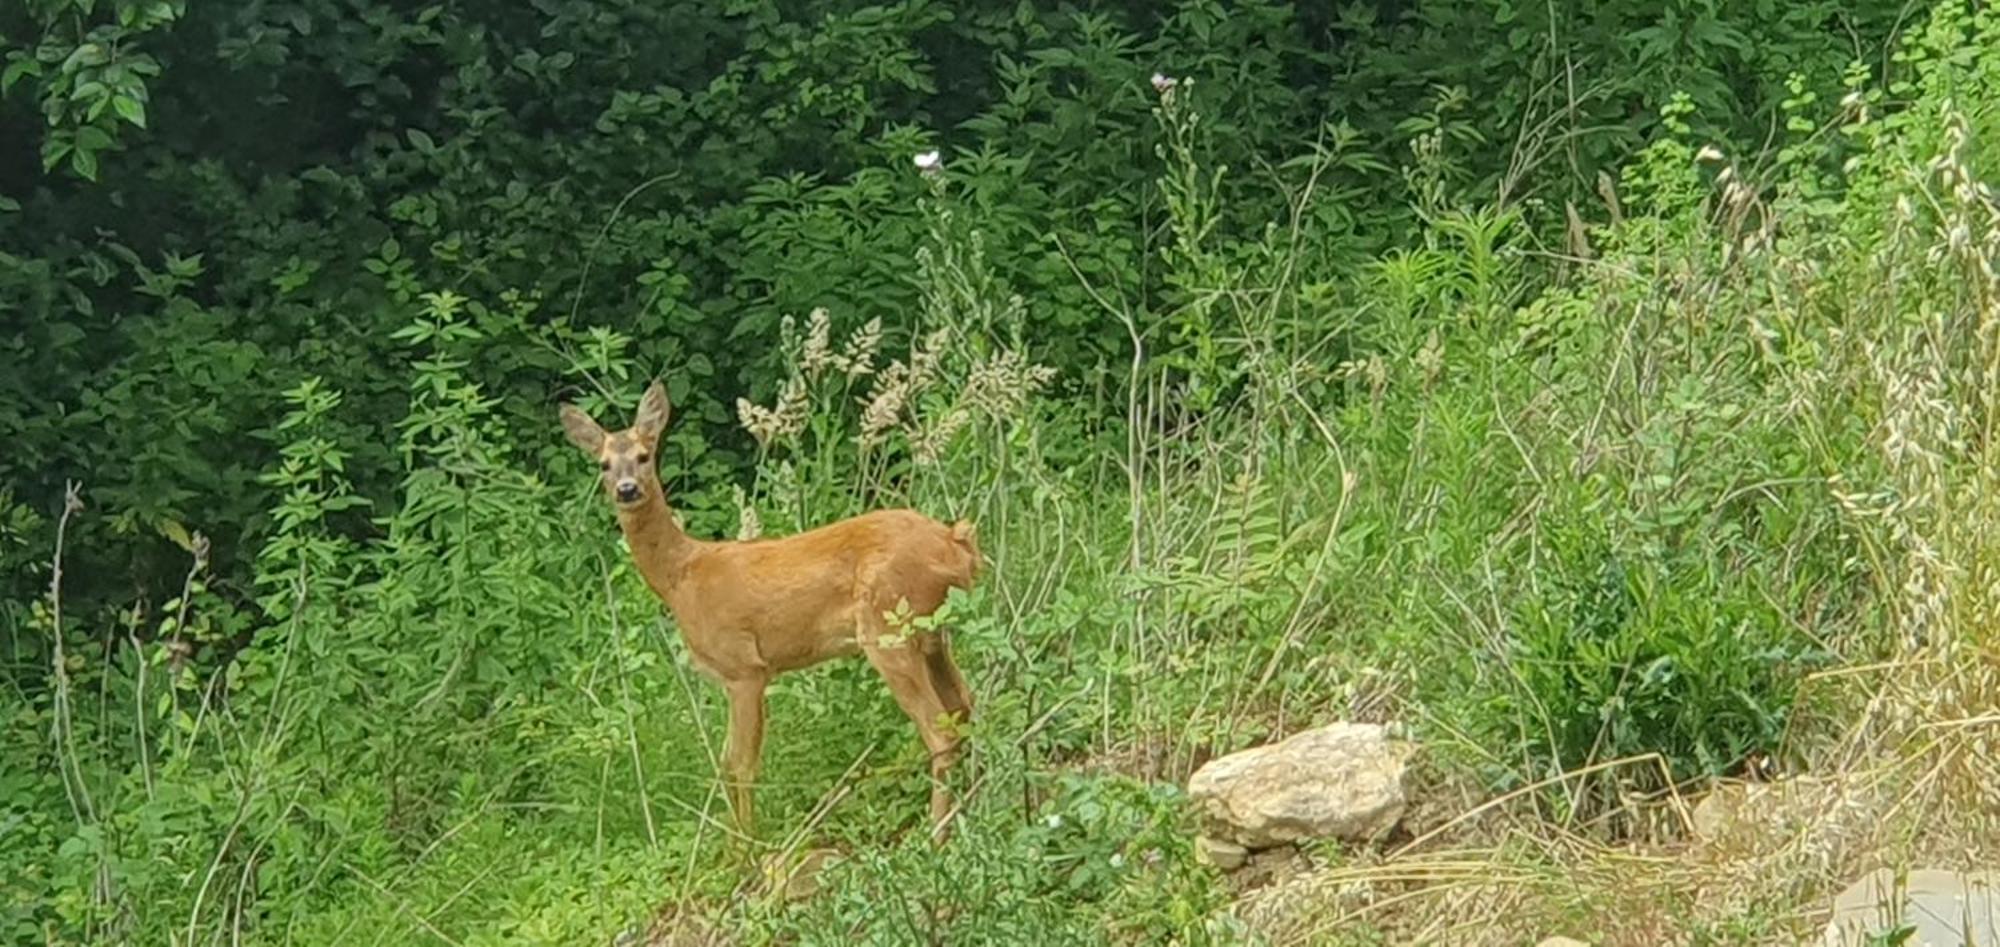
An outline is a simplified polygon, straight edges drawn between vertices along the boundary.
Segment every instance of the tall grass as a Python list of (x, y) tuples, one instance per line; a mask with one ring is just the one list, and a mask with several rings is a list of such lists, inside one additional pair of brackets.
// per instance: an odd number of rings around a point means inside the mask
[[(1590, 579), (1570, 550), (1602, 550), (1621, 566), (1616, 580), (1565, 598), (1577, 608), (1545, 636), (1512, 634), (1494, 617), (1496, 644), (1533, 649), (1504, 671), (1529, 686), (1495, 688), (1524, 723), (1509, 750), (1531, 752), (1540, 727), (1554, 767), (1533, 766), (1584, 806), (1553, 822), (1546, 792), (1511, 793), (1436, 826), (1385, 860), (1360, 859), (1244, 907), (1278, 943), (1363, 939), (1386, 930), (1402, 941), (1512, 943), (1562, 931), (1604, 942), (1759, 943), (1805, 938), (1832, 890), (1874, 865), (1989, 865), (1998, 801), (1990, 784), (1995, 723), (1994, 520), (1995, 299), (2000, 210), (1990, 186), (1990, 141), (2000, 117), (1978, 90), (1995, 75), (2000, 19), (1947, 3), (1899, 55), (1907, 77), (1879, 90), (1856, 78), (1829, 124), (1793, 121), (1793, 139), (1763, 168), (1696, 141), (1663, 142), (1625, 176), (1621, 192), (1630, 217), (1589, 231), (1579, 282), (1547, 291), (1516, 314), (1521, 340), (1555, 348), (1583, 342), (1575, 367), (1547, 372), (1501, 435), (1535, 470), (1530, 524), (1502, 528), (1555, 541), (1519, 585), (1500, 567), (1446, 595), (1473, 615), (1523, 617), (1508, 604), (1535, 601), (1534, 587)], [(1734, 769), (1713, 753), (1719, 737), (1775, 758), (1742, 775), (1782, 777), (1744, 824), (1718, 837), (1690, 841), (1687, 800), (1652, 777)], [(1578, 535), (1607, 478), (1620, 501), (1609, 537)], [(1611, 628), (1644, 628), (1620, 660), (1594, 662), (1608, 610)], [(1591, 669), (1617, 671), (1613, 703), (1590, 695)], [(1562, 753), (1565, 734), (1590, 734), (1587, 754)], [(1598, 391), (1564, 416), (1565, 387)], [(1564, 707), (1605, 711), (1564, 730)], [(1450, 726), (1480, 719), (1468, 705), (1451, 703)], [(1507, 388), (1484, 384), (1502, 406)]]
[[(785, 677), (773, 689), (760, 851), (842, 850), (815, 899), (785, 904), (753, 867), (729, 859), (713, 776), (721, 710), (617, 544), (588, 472), (546, 431), (509, 431), (462, 370), (473, 320), (509, 317), (449, 293), (428, 295), (402, 336), (413, 361), (402, 502), (360, 546), (329, 525), (357, 508), (332, 431), (338, 386), (315, 382), (287, 394), (275, 537), (260, 554), (257, 608), (235, 611), (209, 590), (199, 554), (181, 599), (117, 628), (85, 629), (61, 613), (60, 569), (33, 627), (58, 642), (50, 692), (6, 698), (8, 758), (0, 815), (10, 850), (0, 930), (21, 943), (570, 943), (653, 927), (802, 942), (1198, 942), (1244, 938), (1243, 920), (1279, 940), (1505, 941), (1588, 923), (1607, 939), (1767, 937), (1801, 923), (1798, 907), (1870, 858), (1964, 853), (1966, 839), (1990, 838), (2000, 590), (2000, 217), (1990, 187), (2000, 19), (1946, 2), (1901, 56), (1906, 79), (1823, 108), (1801, 95), (1782, 147), (1755, 160), (1689, 137), (1685, 102), (1596, 208), (1568, 208), (1561, 251), (1539, 240), (1549, 208), (1476, 201), (1421, 173), (1447, 143), (1432, 141), (1410, 177), (1426, 224), (1416, 241), (1350, 274), (1320, 271), (1341, 236), (1315, 233), (1321, 151), (1270, 179), (1276, 223), (1254, 243), (1214, 237), (1219, 189), (1187, 98), (1160, 87), (1167, 234), (1158, 281), (1125, 286), (1075, 266), (1089, 299), (1127, 331), (1130, 355), (1095, 378), (1059, 378), (1037, 365), (1021, 299), (985, 264), (974, 210), (934, 178), (927, 244), (913, 255), (923, 310), (900, 320), (821, 310), (790, 328), (775, 399), (737, 404), (761, 460), (747, 482), (718, 477), (695, 436), (671, 432), (661, 458), (670, 496), (692, 531), (711, 538), (789, 532), (873, 506), (902, 503), (979, 521), (992, 569), (946, 613), (979, 700), (964, 828), (940, 851), (922, 839), (922, 751), (880, 686), (858, 661)], [(1202, 759), (1318, 723), (1353, 718), (1403, 721), (1426, 746), (1411, 834), (1395, 856), (1320, 850), (1318, 874), (1226, 913), (1227, 885), (1192, 859), (1190, 818), (1175, 789)], [(1684, 852), (1685, 795), (1704, 780), (1776, 768), (1827, 777), (1799, 802), (1794, 842)], [(573, 362), (592, 412), (627, 412), (642, 386), (628, 340), (603, 331)]]

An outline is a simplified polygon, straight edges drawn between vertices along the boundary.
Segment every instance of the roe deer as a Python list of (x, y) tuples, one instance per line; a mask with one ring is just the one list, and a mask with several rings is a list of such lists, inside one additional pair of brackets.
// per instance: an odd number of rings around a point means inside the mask
[(620, 526), (645, 582), (673, 613), (694, 664), (726, 689), (730, 724), (722, 763), (729, 801), (744, 834), (754, 831), (752, 788), (760, 770), (766, 687), (775, 675), (841, 656), (863, 653), (883, 678), (901, 709), (913, 720), (930, 754), (933, 783), (930, 805), (933, 836), (942, 839), (951, 804), (943, 780), (960, 753), (957, 725), (970, 721), (973, 697), (949, 653), (946, 632), (892, 628), (886, 614), (905, 608), (913, 616), (929, 616), (944, 602), (951, 587), (970, 588), (981, 561), (970, 522), (947, 526), (910, 509), (874, 511), (789, 537), (748, 541), (701, 541), (686, 535), (668, 506), (652, 455), (671, 411), (664, 388), (657, 380), (645, 390), (631, 429), (611, 434), (575, 406), (563, 403), (559, 414), (568, 439), (597, 460)]

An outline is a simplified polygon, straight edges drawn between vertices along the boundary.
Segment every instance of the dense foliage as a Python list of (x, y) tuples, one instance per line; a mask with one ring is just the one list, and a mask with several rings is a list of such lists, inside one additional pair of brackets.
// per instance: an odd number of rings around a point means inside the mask
[[(26, 0), (0, 13), (0, 753), (0, 938), (24, 942), (599, 942), (657, 915), (795, 941), (1035, 943), (1231, 939), (1175, 786), (1198, 759), (1309, 723), (1351, 716), (1408, 720), (1444, 777), (1502, 790), (1618, 758), (1655, 759), (1641, 789), (1787, 750), (1800, 677), (1824, 663), (1878, 654), (1907, 622), (1903, 549), (1950, 534), (1945, 514), (1884, 533), (1879, 496), (1919, 497), (1952, 477), (1908, 481), (1909, 437), (1877, 450), (1911, 365), (1952, 365), (1917, 402), (1959, 406), (1933, 448), (1993, 418), (1991, 311), (1990, 192), (1946, 182), (1990, 179), (1995, 130), (2000, 20), (1950, 1), (1919, 17), (1900, 4), (1565, 3), (777, 3)], [(788, 532), (886, 502), (979, 520), (993, 569), (948, 615), (980, 703), (972, 810), (953, 844), (933, 852), (916, 836), (925, 771), (907, 726), (859, 662), (786, 678), (775, 688), (765, 794), (780, 849), (834, 843), (849, 859), (805, 905), (755, 897), (711, 820), (720, 695), (698, 678), (612, 534), (589, 469), (555, 430), (558, 397), (613, 418), (657, 375), (677, 404), (661, 470), (688, 528), (704, 537)], [(1542, 800), (1564, 817), (1595, 813), (1635, 783), (1626, 772)]]
[[(1215, 236), (1242, 240), (1279, 221), (1269, 193), (1306, 187), (1314, 154), (1327, 156), (1299, 262), (1318, 274), (1343, 272), (1408, 232), (1411, 184), (1436, 203), (1499, 194), (1512, 205), (1539, 195), (1543, 224), (1654, 130), (1662, 89), (1692, 95), (1703, 132), (1762, 137), (1794, 73), (1814, 89), (1831, 88), (1851, 62), (1876, 57), (1903, 4), (1561, 4), (1122, 3), (1092, 9), (1019, 3), (655, 3), (648, 0), (548, 0), (439, 5), (398, 2), (185, 3), (180, 0), (29, 0), (0, 11), (7, 89), (0, 116), (0, 313), (21, 329), (0, 334), (8, 371), (0, 386), (0, 475), (21, 507), (2, 555), (10, 573), (45, 547), (66, 479), (85, 481), (102, 516), (81, 524), (77, 593), (95, 602), (166, 593), (178, 568), (158, 529), (169, 522), (207, 532), (232, 579), (270, 527), (258, 474), (276, 454), (274, 393), (314, 376), (338, 380), (347, 407), (336, 416), (356, 489), (381, 511), (395, 504), (392, 438), (408, 368), (393, 337), (420, 287), (451, 287), (478, 300), (473, 376), (516, 424), (541, 423), (571, 361), (604, 328), (632, 338), (643, 371), (665, 375), (707, 450), (687, 463), (707, 483), (742, 469), (749, 455), (728, 409), (738, 395), (769, 395), (780, 318), (824, 305), (844, 327), (877, 317), (906, 332), (916, 300), (908, 261), (925, 229), (909, 155), (942, 146), (995, 269), (1029, 299), (1030, 342), (1076, 392), (1095, 388), (1094, 369), (1124, 364), (1126, 335), (1090, 301), (1071, 269), (1124, 289), (1144, 316), (1170, 311), (1189, 292), (1146, 261), (1167, 247), (1149, 74), (1193, 77), (1204, 161), (1222, 168)], [(1210, 325), (1173, 326), (1188, 358), (1213, 360)], [(1395, 173), (1414, 144), (1428, 150), (1421, 183)]]

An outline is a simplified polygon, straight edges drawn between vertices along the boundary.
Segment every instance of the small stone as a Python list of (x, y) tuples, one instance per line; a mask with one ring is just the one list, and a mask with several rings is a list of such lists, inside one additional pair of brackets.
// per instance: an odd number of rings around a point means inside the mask
[(1312, 867), (1310, 860), (1294, 846), (1287, 845), (1250, 853), (1246, 866), (1232, 877), (1247, 887), (1273, 886), (1283, 886), (1307, 879)]
[(722, 933), (713, 929), (709, 924), (698, 916), (670, 912), (655, 919), (644, 936), (643, 947), (733, 947), (734, 941)]
[(1694, 839), (1705, 846), (1734, 848), (1754, 844), (1758, 840), (1785, 833), (1797, 820), (1825, 811), (1833, 801), (1830, 797), (1836, 787), (1810, 776), (1799, 776), (1766, 783), (1730, 781), (1719, 782), (1695, 804), (1690, 816)]
[(1241, 868), (1248, 860), (1249, 850), (1240, 845), (1206, 836), (1197, 837), (1197, 857), (1224, 871), (1234, 871)]
[(1307, 839), (1333, 838), (1348, 841), (1372, 841), (1389, 833), (1401, 818), (1405, 803), (1403, 780), (1411, 745), (1390, 739), (1386, 725), (1339, 723), (1301, 733), (1280, 742), (1231, 754), (1208, 762), (1189, 779), (1189, 795), (1202, 811), (1209, 835), (1256, 851)]
[(1729, 836), (1738, 823), (1747, 793), (1747, 787), (1740, 783), (1726, 783), (1715, 786), (1696, 803), (1691, 814), (1692, 827), (1695, 838), (1704, 843), (1715, 844)]
[[(1884, 867), (1853, 883), (1835, 897), (1831, 918), (1821, 939), (1826, 947), (1851, 947), (1888, 942), (1914, 947), (1953, 947), (2000, 943), (2000, 872), (1962, 872), (1939, 870), (1913, 870), (1900, 879), (1895, 871)], [(1905, 938), (1884, 940), (1880, 937), (1905, 926), (1910, 930)]]

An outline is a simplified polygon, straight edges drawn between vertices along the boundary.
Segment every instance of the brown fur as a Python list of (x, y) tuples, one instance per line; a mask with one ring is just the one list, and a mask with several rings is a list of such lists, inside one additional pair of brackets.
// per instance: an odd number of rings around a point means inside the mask
[(572, 442), (599, 460), (605, 485), (633, 556), (647, 583), (674, 614), (695, 666), (724, 686), (730, 705), (730, 725), (723, 763), (733, 810), (746, 833), (754, 828), (751, 790), (760, 769), (765, 687), (775, 675), (855, 653), (865, 655), (915, 724), (932, 757), (931, 818), (940, 835), (951, 807), (943, 781), (959, 754), (957, 726), (970, 720), (973, 698), (953, 660), (944, 630), (904, 635), (885, 618), (886, 612), (931, 615), (954, 587), (969, 588), (979, 572), (980, 557), (971, 523), (948, 526), (909, 509), (879, 510), (787, 537), (744, 542), (696, 540), (682, 530), (668, 505), (651, 455), (670, 412), (663, 387), (657, 381), (647, 389), (632, 429), (609, 434), (576, 407), (562, 405), (562, 423)]

